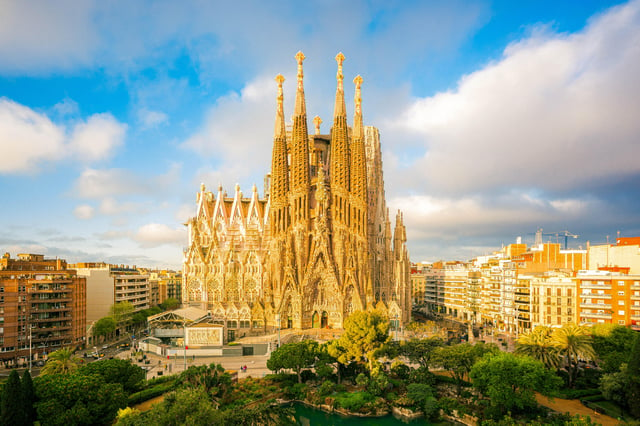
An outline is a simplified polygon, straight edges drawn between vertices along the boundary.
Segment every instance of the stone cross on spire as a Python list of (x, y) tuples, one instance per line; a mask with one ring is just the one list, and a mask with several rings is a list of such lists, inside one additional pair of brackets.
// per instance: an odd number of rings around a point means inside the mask
[(320, 134), (320, 126), (323, 121), (322, 120), (319, 116), (315, 116), (313, 120), (313, 122), (315, 126), (315, 134), (318, 135)]
[(302, 90), (303, 86), (303, 68), (302, 64), (305, 58), (305, 56), (300, 50), (295, 56), (296, 59), (298, 64), (297, 78), (298, 86), (298, 90)]
[(359, 75), (355, 77), (353, 81), (355, 85), (355, 100), (354, 98), (355, 104), (355, 114), (360, 116), (361, 112), (361, 101), (362, 103), (361, 94), (361, 85), (363, 81), (362, 77)]
[(343, 89), (343, 78), (342, 65), (345, 58), (345, 57), (342, 52), (341, 52), (336, 55), (335, 60), (337, 61), (338, 65), (338, 69), (336, 77), (338, 81), (338, 90), (342, 91)]

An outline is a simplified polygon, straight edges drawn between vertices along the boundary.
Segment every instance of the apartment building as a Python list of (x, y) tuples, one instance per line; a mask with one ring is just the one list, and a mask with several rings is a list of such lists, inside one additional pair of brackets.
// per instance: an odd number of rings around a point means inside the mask
[(53, 351), (62, 347), (83, 347), (86, 339), (86, 279), (77, 276), (76, 271), (68, 268), (66, 261), (59, 259), (45, 259), (44, 255), (36, 254), (18, 254), (16, 259), (12, 259), (9, 253), (5, 253), (0, 261), (0, 360), (7, 365), (26, 364), (31, 353), (33, 359), (40, 359)]
[(640, 237), (634, 237), (632, 238), (617, 238), (616, 244), (589, 245), (588, 250), (588, 267), (580, 269), (597, 270), (602, 268), (621, 267), (627, 267), (629, 274), (640, 274)]
[(605, 323), (625, 325), (629, 325), (636, 329), (640, 329), (640, 275), (628, 275), (618, 271), (594, 270), (579, 271), (575, 279), (580, 300), (578, 313), (580, 324), (586, 324)]
[(540, 274), (532, 277), (530, 281), (532, 295), (531, 312), (531, 327), (542, 326), (559, 327), (567, 323), (577, 323), (578, 319), (576, 282), (567, 274), (560, 273), (551, 271), (544, 274)]
[(134, 306), (134, 313), (151, 307), (151, 291), (148, 274), (140, 273), (135, 266), (114, 265), (101, 262), (99, 263), (79, 263), (72, 265), (77, 271), (78, 276), (86, 277), (87, 289), (87, 322), (92, 323), (108, 315), (111, 306), (116, 303), (129, 302)]

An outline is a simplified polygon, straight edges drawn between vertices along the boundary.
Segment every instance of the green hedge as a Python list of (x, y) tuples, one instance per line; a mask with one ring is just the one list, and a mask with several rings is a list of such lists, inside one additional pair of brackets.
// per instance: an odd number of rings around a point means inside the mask
[(600, 401), (604, 400), (604, 398), (601, 394), (597, 394), (597, 395), (586, 396), (580, 399), (583, 401), (593, 402), (594, 401)]
[(148, 388), (130, 395), (128, 398), (128, 405), (132, 406), (143, 402), (156, 397), (173, 390), (177, 385), (177, 381), (171, 381), (173, 382), (162, 383), (158, 385), (151, 388)]
[(601, 395), (601, 391), (598, 389), (561, 389), (556, 396), (563, 399), (581, 399), (587, 396)]

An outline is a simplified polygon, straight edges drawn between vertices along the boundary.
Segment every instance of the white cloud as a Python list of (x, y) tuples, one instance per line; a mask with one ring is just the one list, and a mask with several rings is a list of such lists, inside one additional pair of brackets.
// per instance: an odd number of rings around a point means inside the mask
[(182, 204), (176, 212), (175, 217), (180, 223), (184, 223), (192, 217), (195, 216), (195, 211), (196, 207), (194, 202), (194, 204)]
[(166, 244), (171, 244), (178, 245), (186, 243), (187, 230), (183, 227), (174, 230), (165, 224), (151, 223), (140, 227), (133, 238), (143, 247), (155, 247)]
[(130, 171), (122, 169), (107, 169), (101, 170), (89, 168), (83, 171), (81, 175), (77, 180), (75, 184), (75, 195), (82, 198), (99, 199), (110, 196), (146, 192), (145, 184), (141, 182), (141, 179), (132, 174)]
[(79, 108), (78, 103), (69, 97), (65, 97), (62, 101), (58, 103), (53, 106), (53, 111), (60, 116), (74, 115), (79, 112)]
[(135, 212), (141, 213), (142, 206), (140, 203), (130, 202), (126, 202), (120, 203), (115, 199), (111, 197), (105, 197), (101, 202), (99, 209), (100, 213), (104, 215), (109, 215), (109, 216)]
[(138, 119), (144, 129), (153, 128), (163, 124), (167, 124), (169, 120), (168, 115), (160, 111), (154, 111), (143, 108), (138, 111)]
[[(111, 114), (96, 114), (89, 117), (87, 121), (76, 124), (70, 138), (66, 134), (66, 126), (54, 123), (44, 114), (5, 98), (0, 98), (0, 159), (0, 173), (38, 173), (43, 164), (56, 162), (73, 157), (83, 163), (89, 163), (104, 159), (110, 156), (116, 148), (123, 144), (126, 125), (118, 122)], [(73, 110), (73, 103), (55, 104), (54, 111), (59, 105), (61, 110), (68, 111)]]
[[(184, 142), (182, 146), (206, 156), (215, 156), (217, 161), (223, 165), (219, 171), (221, 175), (232, 176), (236, 179), (246, 179), (248, 175), (255, 176), (256, 170), (261, 174), (265, 174), (270, 165), (271, 145), (269, 136), (265, 137), (265, 129), (273, 128), (275, 117), (276, 84), (271, 77), (264, 77), (255, 80), (244, 87), (240, 94), (231, 93), (218, 99), (215, 105), (207, 112), (205, 122), (201, 129)], [(234, 167), (233, 174), (227, 174), (228, 167)]]
[(570, 35), (536, 32), (529, 38), (508, 46), (501, 59), (461, 79), (456, 90), (417, 100), (396, 119), (400, 126), (422, 137), (424, 155), (418, 159), (405, 177), (406, 183), (428, 182), (430, 190), (461, 193), (499, 187), (543, 188), (553, 190), (567, 190), (607, 177), (629, 175), (640, 172), (638, 135), (640, 131), (640, 85), (637, 78), (640, 73), (640, 1), (611, 9), (606, 15), (594, 18), (582, 32)]
[(94, 216), (95, 211), (93, 207), (89, 205), (80, 205), (75, 208), (73, 212), (74, 216), (78, 218), (79, 219), (85, 220), (90, 219)]
[(64, 131), (56, 125), (45, 115), (5, 98), (0, 98), (0, 173), (38, 173), (38, 164), (46, 160), (57, 160), (64, 156), (65, 148), (65, 138)]
[(85, 123), (77, 124), (74, 129), (69, 144), (69, 148), (77, 158), (86, 163), (105, 159), (110, 157), (113, 153), (113, 151), (123, 144), (127, 125), (119, 122), (109, 113), (91, 115)]

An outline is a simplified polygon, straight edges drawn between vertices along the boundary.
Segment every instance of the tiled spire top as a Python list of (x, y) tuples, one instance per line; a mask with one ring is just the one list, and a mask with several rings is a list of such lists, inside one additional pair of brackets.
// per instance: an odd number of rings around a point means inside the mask
[(361, 111), (361, 101), (362, 103), (361, 94), (361, 85), (363, 81), (362, 77), (359, 75), (355, 77), (353, 81), (355, 85), (355, 96), (354, 100), (355, 104), (355, 115), (357, 116), (361, 116), (362, 112)]
[(283, 103), (283, 98), (284, 100), (283, 91), (283, 83), (286, 79), (281, 75), (283, 74), (278, 74), (275, 78), (275, 80), (278, 84), (277, 106), (277, 110), (278, 114), (283, 114), (284, 116)]
[(337, 75), (336, 76), (338, 84), (338, 90), (343, 91), (343, 82), (344, 78), (342, 69), (342, 65), (345, 58), (345, 57), (342, 52), (341, 52), (336, 55), (335, 60), (337, 61), (338, 65)]
[(354, 120), (354, 138), (364, 138), (363, 129), (363, 122), (361, 104), (362, 100), (361, 95), (361, 85), (363, 81), (362, 77), (359, 74), (353, 81), (355, 85), (355, 92), (354, 101), (355, 105)]
[(346, 109), (344, 99), (344, 95), (343, 82), (344, 78), (342, 65), (345, 57), (341, 52), (336, 55), (335, 60), (337, 61), (338, 67), (336, 78), (337, 78), (337, 86), (335, 103), (334, 108), (334, 118), (337, 116), (341, 116), (346, 114)]
[(300, 50), (295, 56), (296, 59), (298, 64), (297, 77), (298, 90), (303, 90), (303, 79), (304, 75), (303, 70), (303, 66), (302, 64), (305, 58), (305, 56)]
[(278, 84), (277, 107), (276, 119), (274, 133), (274, 137), (279, 137), (284, 136), (285, 132), (284, 112), (283, 103), (284, 96), (283, 95), (283, 83), (285, 79), (280, 73), (275, 78), (275, 80)]
[(303, 68), (302, 64), (306, 56), (300, 51), (295, 56), (298, 65), (297, 76), (297, 89), (295, 107), (294, 115), (306, 115), (306, 107), (304, 95), (303, 78), (304, 77)]

